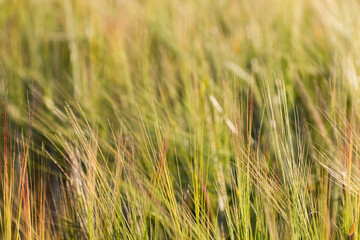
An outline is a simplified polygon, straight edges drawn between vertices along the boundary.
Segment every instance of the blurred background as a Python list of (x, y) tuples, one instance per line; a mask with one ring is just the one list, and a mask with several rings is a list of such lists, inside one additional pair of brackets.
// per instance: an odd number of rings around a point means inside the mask
[(135, 0), (131, 1), (115, 0), (0, 0), (0, 90), (3, 102), (1, 150), (0, 225), (0, 238), (9, 239), (255, 239), (335, 239), (356, 237), (359, 212), (359, 107), (360, 3), (356, 0), (288, 0), (218, 0)]

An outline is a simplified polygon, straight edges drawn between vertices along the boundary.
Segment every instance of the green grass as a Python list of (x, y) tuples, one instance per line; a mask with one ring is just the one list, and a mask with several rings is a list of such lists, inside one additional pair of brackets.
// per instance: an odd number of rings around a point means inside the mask
[(359, 230), (360, 184), (360, 97), (360, 50), (360, 3), (355, 0), (288, 0), (224, 0), (220, 1), (204, 0), (136, 0), (132, 1), (112, 0), (0, 0), (0, 90), (3, 106), (1, 117), (0, 204), (0, 239), (357, 239)]

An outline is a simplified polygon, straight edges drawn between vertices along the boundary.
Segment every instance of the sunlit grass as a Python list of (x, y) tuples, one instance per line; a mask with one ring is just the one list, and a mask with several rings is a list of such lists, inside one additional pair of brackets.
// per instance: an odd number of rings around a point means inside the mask
[(3, 102), (0, 173), (0, 239), (357, 239), (359, 229), (360, 156), (359, 149), (359, 75), (360, 39), (359, 2), (354, 0), (343, 1), (313, 0), (295, 1), (265, 0), (243, 1), (183, 0), (122, 1), (70, 0), (0, 0), (0, 91)]

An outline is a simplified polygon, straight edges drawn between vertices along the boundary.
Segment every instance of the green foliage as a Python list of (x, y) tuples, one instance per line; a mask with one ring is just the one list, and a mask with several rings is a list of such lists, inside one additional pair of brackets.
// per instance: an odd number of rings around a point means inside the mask
[(360, 150), (359, 84), (360, 24), (358, 18), (360, 3), (355, 0), (341, 1), (315, 0), (291, 1), (269, 0), (240, 1), (230, 0), (151, 0), (118, 1), (104, 0), (0, 0), (0, 90), (3, 102), (0, 172), (0, 239), (302, 239), (345, 239), (358, 238), (359, 222)]

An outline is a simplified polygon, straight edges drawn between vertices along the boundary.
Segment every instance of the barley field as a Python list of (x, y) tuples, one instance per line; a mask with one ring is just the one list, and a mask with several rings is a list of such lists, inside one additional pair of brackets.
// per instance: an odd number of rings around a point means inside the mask
[(250, 239), (359, 239), (360, 217), (360, 0), (62, 0), (0, 0), (0, 97), (1, 101), (0, 128), (0, 239), (217, 239), (221, 240)]

